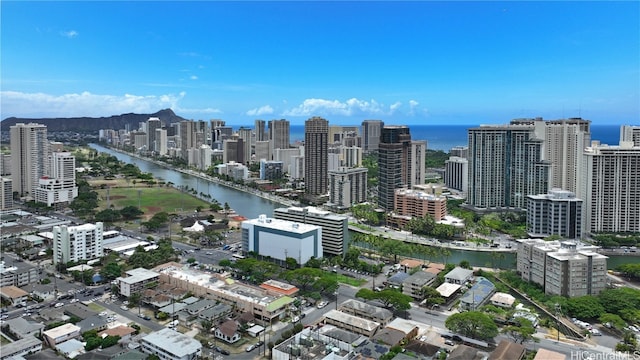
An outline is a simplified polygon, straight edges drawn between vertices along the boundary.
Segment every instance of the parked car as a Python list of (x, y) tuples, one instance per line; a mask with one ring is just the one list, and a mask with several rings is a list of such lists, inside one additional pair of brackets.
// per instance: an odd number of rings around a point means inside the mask
[(317, 304), (317, 308), (320, 309), (326, 306), (328, 303), (324, 301), (322, 301)]
[(255, 344), (253, 344), (249, 345), (246, 349), (245, 348), (246, 352), (250, 352), (255, 349)]

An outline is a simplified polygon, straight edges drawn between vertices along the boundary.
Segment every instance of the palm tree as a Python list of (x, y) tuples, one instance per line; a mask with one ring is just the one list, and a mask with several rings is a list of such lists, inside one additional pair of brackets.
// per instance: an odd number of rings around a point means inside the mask
[(443, 257), (444, 265), (446, 266), (448, 262), (448, 257), (451, 256), (451, 252), (448, 248), (444, 247), (441, 247), (440, 249), (440, 253)]

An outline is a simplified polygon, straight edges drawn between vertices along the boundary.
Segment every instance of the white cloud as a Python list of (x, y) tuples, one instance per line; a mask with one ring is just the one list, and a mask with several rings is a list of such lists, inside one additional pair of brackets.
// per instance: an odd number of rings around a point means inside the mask
[[(330, 100), (313, 98), (304, 100), (301, 104), (296, 107), (284, 111), (282, 115), (287, 116), (328, 116), (332, 115), (341, 116), (387, 116), (401, 111), (402, 102), (398, 101), (388, 106), (373, 99), (369, 101), (352, 98), (342, 102), (338, 100)], [(419, 104), (414, 100), (410, 100), (408, 114), (413, 115)]]
[(92, 117), (107, 116), (131, 112), (136, 113), (150, 113), (167, 108), (171, 108), (177, 113), (200, 113), (209, 114), (222, 112), (218, 109), (209, 108), (197, 109), (186, 109), (179, 106), (180, 101), (187, 95), (184, 91), (178, 94), (148, 95), (136, 95), (132, 94), (118, 95), (107, 95), (93, 94), (89, 92), (55, 95), (40, 93), (27, 93), (12, 91), (1, 91), (0, 96), (0, 101), (3, 117), (13, 116), (18, 117), (67, 117), (88, 116)]
[(199, 78), (195, 75), (191, 75), (190, 78), (192, 80), (196, 80)]
[(71, 31), (62, 31), (60, 34), (65, 37), (70, 38), (74, 38), (78, 36), (79, 34), (78, 32), (74, 30), (69, 30)]
[(246, 112), (246, 115), (251, 116), (259, 116), (264, 115), (273, 114), (274, 110), (271, 106), (267, 105), (266, 105), (259, 108), (255, 108), (250, 110)]

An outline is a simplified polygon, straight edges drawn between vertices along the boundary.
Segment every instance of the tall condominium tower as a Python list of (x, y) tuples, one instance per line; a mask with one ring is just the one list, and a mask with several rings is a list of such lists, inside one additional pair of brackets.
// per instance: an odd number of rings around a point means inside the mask
[(269, 140), (271, 141), (273, 150), (278, 149), (285, 149), (289, 148), (290, 144), (290, 124), (288, 120), (283, 119), (279, 120), (271, 120), (268, 122)]
[(378, 150), (378, 146), (380, 141), (381, 130), (385, 123), (380, 120), (364, 120), (362, 123), (362, 130), (361, 134), (362, 140), (362, 146), (365, 153), (374, 152)]
[(181, 155), (184, 160), (188, 159), (188, 154), (187, 150), (192, 149), (196, 147), (196, 143), (195, 124), (193, 121), (181, 121), (179, 124), (179, 135), (180, 143)]
[(640, 147), (640, 126), (623, 125), (620, 129), (620, 142), (632, 142), (634, 147)]
[(243, 151), (244, 157), (242, 163), (246, 165), (246, 164), (250, 162), (252, 157), (252, 142), (253, 132), (251, 128), (241, 127), (238, 131), (239, 138), (243, 140), (243, 147), (244, 147)]
[(378, 196), (378, 206), (388, 212), (394, 210), (394, 195), (395, 189), (405, 187), (409, 188), (413, 185), (412, 158), (412, 145), (410, 131), (407, 126), (384, 126), (381, 131), (380, 142), (378, 148), (378, 161), (379, 173)]
[(543, 160), (544, 125), (541, 121), (533, 124), (489, 125), (468, 129), (469, 153), (469, 176), (467, 198), (467, 207), (477, 211), (487, 211), (505, 209), (526, 209), (526, 195), (547, 193), (548, 187), (548, 175), (550, 164)]
[(546, 142), (544, 159), (551, 163), (550, 173), (549, 188), (559, 188), (573, 192), (577, 192), (579, 179), (583, 162), (583, 156), (584, 150), (591, 143), (590, 121), (577, 118), (549, 121), (545, 121), (545, 138)]
[(410, 165), (411, 173), (411, 186), (424, 184), (426, 175), (426, 160), (427, 140), (413, 140), (411, 143), (411, 167)]
[(266, 124), (265, 120), (255, 120), (254, 123), (255, 139), (256, 143), (258, 141), (263, 141), (268, 140), (266, 130)]
[(587, 226), (586, 231), (591, 233), (600, 232), (640, 232), (640, 147), (633, 147), (631, 142), (623, 142), (618, 146), (596, 145), (585, 149), (585, 169), (582, 184), (586, 211), (584, 224)]
[(103, 257), (103, 222), (98, 222), (94, 224), (85, 224), (77, 226), (72, 226), (62, 225), (53, 227), (53, 261), (56, 265), (60, 263), (65, 264), (70, 261), (88, 260)]
[(47, 127), (44, 125), (33, 123), (26, 124), (22, 123), (18, 123), (10, 128), (11, 168), (11, 175), (13, 186), (13, 191), (17, 192), (21, 196), (25, 196), (32, 197), (35, 189), (38, 185), (38, 180), (46, 173), (47, 167), (46, 163), (48, 156)]
[(313, 117), (305, 121), (305, 196), (310, 199), (314, 199), (327, 193), (328, 189), (328, 142), (329, 124), (326, 119), (319, 117)]
[(157, 139), (157, 132), (156, 130), (161, 128), (162, 124), (159, 118), (155, 117), (152, 117), (147, 120), (147, 151), (152, 152), (157, 152), (159, 147)]

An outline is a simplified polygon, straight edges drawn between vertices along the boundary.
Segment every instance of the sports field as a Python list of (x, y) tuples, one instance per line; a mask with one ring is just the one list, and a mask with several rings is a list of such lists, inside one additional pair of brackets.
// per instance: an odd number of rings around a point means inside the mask
[[(208, 210), (210, 204), (203, 200), (196, 198), (190, 194), (171, 187), (144, 187), (140, 185), (137, 187), (120, 187), (95, 190), (98, 193), (99, 205), (98, 211), (103, 210), (110, 206), (115, 209), (119, 209), (129, 206), (135, 206), (140, 208), (144, 213), (143, 219), (148, 219), (158, 212), (177, 213), (185, 214), (194, 212), (198, 206)], [(108, 198), (107, 191), (109, 192)]]

